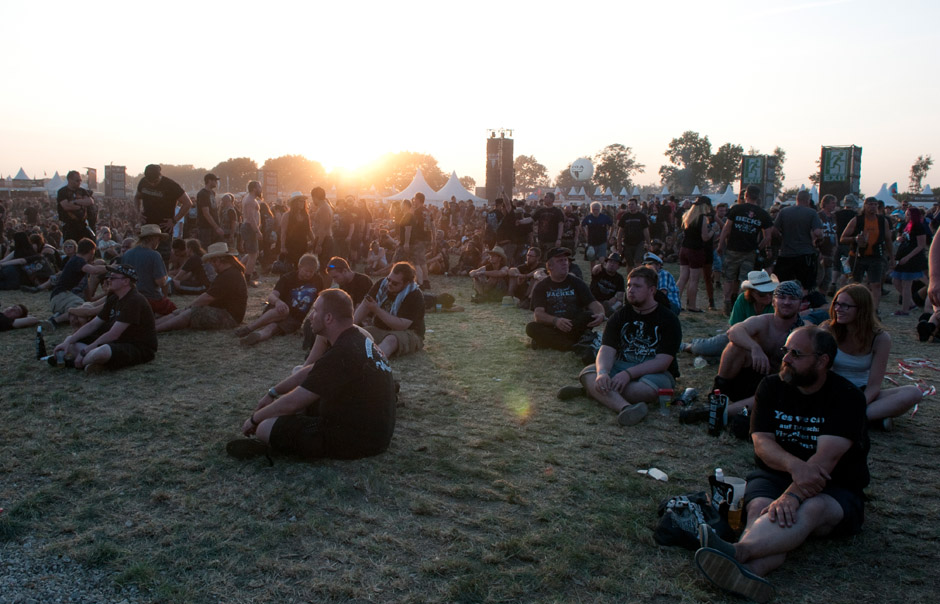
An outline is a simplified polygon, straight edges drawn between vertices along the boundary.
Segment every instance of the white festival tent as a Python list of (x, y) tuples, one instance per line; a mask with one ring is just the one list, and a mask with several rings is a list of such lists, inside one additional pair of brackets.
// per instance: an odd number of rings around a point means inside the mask
[[(45, 184), (45, 189), (51, 194), (56, 194), (58, 190), (67, 184), (65, 180), (63, 180), (59, 173), (56, 171), (52, 179), (48, 180)], [(82, 183), (83, 185), (86, 183)]]
[(640, 190), (638, 186), (634, 186), (632, 191), (631, 196), (635, 197), (639, 197), (641, 194)]
[(883, 183), (878, 193), (874, 195), (875, 198), (882, 202), (888, 207), (893, 207), (898, 205), (897, 200), (891, 196), (887, 189), (887, 183)]
[(716, 197), (712, 199), (712, 203), (713, 207), (720, 203), (726, 203), (730, 206), (736, 203), (737, 197), (734, 191), (733, 186), (729, 184), (726, 188), (724, 193), (720, 195), (716, 195)]
[(817, 185), (814, 184), (810, 191), (811, 199), (813, 203), (818, 204), (819, 202), (819, 194)]
[(929, 196), (933, 196), (934, 194), (930, 186), (926, 184), (921, 194), (924, 195)]
[(412, 199), (416, 193), (420, 192), (424, 194), (426, 201), (432, 201), (437, 194), (427, 183), (420, 168), (418, 168), (412, 182), (403, 190), (390, 196), (383, 198), (387, 201), (396, 200)]
[(698, 186), (696, 185), (692, 191), (691, 194), (693, 196), (699, 196), (702, 194)]
[(664, 185), (664, 186), (660, 194), (661, 197), (664, 198), (668, 197), (670, 194), (667, 186)]
[(475, 203), (487, 203), (486, 199), (477, 196), (467, 191), (460, 182), (455, 171), (451, 175), (447, 183), (436, 193), (431, 196), (426, 195), (426, 201), (433, 202), (437, 205), (437, 202), (450, 201), (451, 197), (455, 197), (457, 201), (462, 201), (471, 200)]

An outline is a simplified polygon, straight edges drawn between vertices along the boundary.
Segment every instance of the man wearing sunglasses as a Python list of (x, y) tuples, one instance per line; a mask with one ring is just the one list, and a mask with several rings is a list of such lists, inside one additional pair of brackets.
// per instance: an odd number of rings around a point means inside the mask
[(748, 476), (744, 502), (747, 520), (745, 531), (736, 544), (723, 541), (704, 523), (699, 530), (700, 549), (695, 553), (695, 562), (701, 573), (717, 587), (762, 603), (773, 597), (773, 587), (763, 576), (783, 564), (787, 553), (795, 549), (811, 536), (818, 537), (852, 535), (860, 530), (864, 516), (864, 489), (869, 483), (866, 405), (864, 395), (847, 380), (830, 371), (838, 348), (830, 333), (813, 325), (794, 330), (780, 351), (783, 355), (779, 374), (766, 377), (757, 389), (751, 426), (757, 470)]
[(114, 369), (149, 362), (155, 357), (157, 346), (154, 315), (148, 300), (136, 290), (137, 272), (131, 265), (113, 265), (107, 267), (107, 279), (109, 294), (105, 303), (98, 315), (69, 336), (53, 349), (53, 355), (60, 352), (74, 356), (74, 364), (77, 369), (85, 369), (86, 373), (93, 373), (105, 368)]

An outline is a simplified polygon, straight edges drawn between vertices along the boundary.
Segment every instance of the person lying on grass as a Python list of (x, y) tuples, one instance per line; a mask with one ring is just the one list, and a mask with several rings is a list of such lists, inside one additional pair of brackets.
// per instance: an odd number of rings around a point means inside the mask
[(353, 323), (353, 306), (350, 296), (339, 289), (329, 289), (320, 294), (313, 306), (310, 317), (313, 331), (328, 341), (329, 346), (309, 369), (299, 371), (267, 391), (242, 427), (243, 435), (254, 438), (232, 440), (227, 446), (228, 454), (241, 460), (267, 454), (269, 450), (296, 455), (308, 459), (327, 458), (352, 459), (380, 454), (388, 448), (394, 430), (396, 399), (394, 380), (387, 358), (376, 344)]
[(0, 314), (0, 332), (20, 328), (30, 327), (39, 323), (39, 319), (30, 315), (26, 305), (18, 304), (5, 308)]

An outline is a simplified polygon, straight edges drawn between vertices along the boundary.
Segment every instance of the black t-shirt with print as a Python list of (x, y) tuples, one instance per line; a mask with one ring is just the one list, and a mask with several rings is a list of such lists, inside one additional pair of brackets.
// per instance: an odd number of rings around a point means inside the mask
[(86, 226), (87, 210), (86, 206), (81, 206), (76, 210), (65, 210), (62, 206), (62, 201), (67, 201), (72, 202), (78, 199), (93, 198), (91, 192), (80, 187), (74, 190), (65, 185), (57, 191), (57, 211), (59, 220), (66, 225)]
[[(797, 388), (786, 383), (777, 375), (768, 376), (762, 380), (756, 391), (754, 409), (751, 420), (751, 432), (770, 433), (786, 452), (804, 461), (816, 453), (818, 436), (830, 435), (842, 437), (852, 441), (852, 446), (845, 452), (831, 472), (831, 484), (855, 491), (861, 491), (869, 482), (870, 478), (867, 461), (869, 446), (867, 431), (866, 402), (864, 394), (846, 379), (830, 371), (822, 388), (813, 394), (803, 394)], [(788, 478), (788, 473), (771, 468), (755, 454), (755, 462), (760, 469)]]
[(155, 328), (155, 319), (150, 303), (133, 287), (122, 299), (113, 294), (108, 296), (104, 305), (97, 317), (108, 324), (103, 331), (109, 331), (116, 321), (125, 323), (129, 325), (114, 343), (133, 344), (156, 353), (158, 344)]
[(356, 458), (378, 454), (387, 449), (394, 431), (396, 399), (392, 373), (388, 361), (372, 340), (365, 337), (357, 327), (351, 327), (342, 333), (335, 342), (314, 365), (301, 387), (319, 396), (315, 409), (308, 410), (308, 414), (321, 417), (326, 448), (330, 455), (340, 458)]
[(67, 291), (71, 291), (77, 295), (81, 295), (82, 285), (82, 281), (85, 275), (83, 268), (87, 263), (85, 259), (76, 254), (71, 257), (65, 265), (55, 285), (50, 293), (50, 299), (61, 293)]
[(190, 278), (185, 282), (188, 284), (196, 284), (200, 286), (208, 288), (210, 283), (203, 264), (200, 257), (194, 255), (187, 258), (181, 267), (182, 271), (190, 273)]
[(549, 277), (542, 280), (535, 287), (532, 294), (532, 308), (544, 308), (547, 313), (555, 317), (573, 320), (595, 300), (588, 286), (585, 282), (569, 273), (562, 282), (556, 282)]
[[(425, 333), (425, 311), (424, 296), (420, 289), (415, 289), (404, 298), (395, 316), (412, 321), (409, 330), (413, 330), (423, 340)], [(383, 310), (390, 312), (396, 296), (389, 294), (382, 305)], [(375, 282), (368, 294), (373, 298), (377, 299), (378, 292), (381, 286), (382, 280)], [(394, 331), (379, 318), (375, 317), (374, 325), (383, 330)]]
[(226, 309), (237, 323), (241, 323), (244, 317), (247, 305), (247, 283), (243, 273), (237, 266), (231, 266), (218, 274), (216, 278), (212, 283), (206, 293), (214, 299), (210, 306)]
[(358, 306), (362, 301), (365, 296), (373, 286), (373, 282), (367, 275), (360, 273), (356, 273), (349, 284), (340, 288), (348, 294), (353, 299), (354, 306)]
[(141, 196), (143, 221), (146, 224), (159, 224), (163, 230), (163, 223), (174, 218), (178, 199), (185, 193), (182, 187), (174, 181), (162, 176), (157, 185), (153, 185), (143, 178), (138, 184), (137, 193)]
[(649, 228), (649, 221), (645, 213), (639, 212), (633, 213), (625, 212), (618, 221), (618, 226), (622, 231), (622, 238), (624, 245), (638, 245), (644, 241), (644, 230)]
[(609, 275), (603, 268), (597, 275), (592, 275), (590, 288), (591, 292), (598, 301), (604, 302), (613, 298), (619, 292), (625, 292), (625, 281), (623, 276), (618, 272), (613, 275)]
[(201, 229), (207, 229), (212, 228), (209, 222), (204, 215), (203, 208), (208, 208), (211, 217), (217, 225), (219, 220), (215, 203), (215, 193), (204, 187), (197, 193), (195, 205), (196, 205), (196, 226)]
[(651, 313), (639, 314), (631, 305), (627, 304), (611, 316), (605, 328), (602, 339), (602, 345), (609, 346), (617, 351), (616, 360), (637, 364), (653, 359), (657, 354), (665, 354), (674, 357), (669, 367), (669, 372), (676, 377), (680, 376), (676, 358), (682, 337), (681, 326), (678, 317), (661, 303)]
[(564, 215), (561, 209), (554, 207), (545, 207), (544, 206), (535, 210), (532, 214), (539, 242), (546, 245), (555, 242), (558, 238), (558, 225), (564, 221)]
[(732, 251), (745, 252), (755, 251), (758, 247), (759, 239), (762, 230), (773, 226), (773, 221), (768, 213), (757, 205), (749, 203), (736, 204), (729, 209), (727, 219), (732, 223), (727, 240), (727, 249)]
[(298, 271), (294, 270), (282, 275), (276, 284), (274, 289), (278, 292), (280, 299), (288, 305), (290, 317), (301, 321), (305, 318), (319, 294), (324, 288), (322, 273), (317, 273), (309, 280), (300, 279)]

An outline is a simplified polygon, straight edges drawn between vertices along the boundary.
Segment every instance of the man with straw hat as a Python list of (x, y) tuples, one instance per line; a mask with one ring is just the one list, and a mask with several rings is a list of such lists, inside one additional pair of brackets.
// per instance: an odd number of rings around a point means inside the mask
[(158, 332), (189, 328), (203, 330), (233, 329), (242, 322), (247, 308), (247, 284), (245, 278), (245, 268), (237, 258), (237, 252), (230, 250), (225, 242), (218, 242), (209, 246), (208, 252), (203, 256), (203, 262), (209, 262), (217, 272), (217, 276), (207, 291), (194, 300), (190, 307), (158, 320), (156, 326)]
[(170, 236), (162, 231), (158, 224), (143, 224), (140, 229), (135, 247), (124, 253), (121, 262), (133, 267), (138, 275), (137, 284), (138, 291), (148, 300), (155, 315), (160, 316), (167, 315), (175, 311), (177, 307), (165, 294), (168, 276), (163, 257), (157, 250), (162, 243), (168, 240)]

